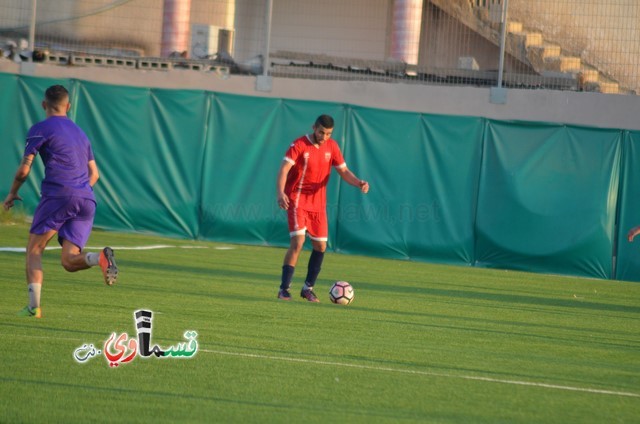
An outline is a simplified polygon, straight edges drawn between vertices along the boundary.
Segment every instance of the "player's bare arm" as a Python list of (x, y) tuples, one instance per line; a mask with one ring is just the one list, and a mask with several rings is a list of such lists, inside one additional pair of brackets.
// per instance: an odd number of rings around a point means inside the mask
[(100, 176), (99, 173), (95, 160), (92, 160), (88, 162), (88, 166), (89, 184), (93, 187), (98, 180)]
[(15, 174), (13, 182), (9, 193), (6, 197), (3, 203), (4, 210), (8, 210), (14, 206), (16, 200), (22, 201), (22, 199), (18, 194), (19, 189), (26, 180), (30, 172), (33, 160), (35, 155), (26, 155), (22, 160)]
[(349, 170), (348, 167), (345, 166), (340, 168), (336, 168), (336, 170), (341, 177), (349, 184), (359, 188), (362, 192), (366, 194), (369, 190), (369, 184), (366, 180), (361, 180), (355, 176), (352, 171)]
[(289, 204), (290, 202), (288, 197), (284, 191), (287, 175), (292, 167), (291, 163), (285, 160), (283, 160), (282, 164), (278, 173), (276, 184), (277, 203), (280, 208), (286, 210), (289, 208)]
[(629, 242), (633, 242), (633, 240), (639, 233), (640, 235), (640, 226), (637, 226), (628, 231), (627, 237)]

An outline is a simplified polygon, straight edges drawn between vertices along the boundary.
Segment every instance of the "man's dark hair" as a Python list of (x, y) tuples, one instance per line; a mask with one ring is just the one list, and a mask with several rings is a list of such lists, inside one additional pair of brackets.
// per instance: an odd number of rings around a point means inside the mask
[(317, 127), (317, 126), (321, 126), (327, 129), (331, 129), (334, 128), (334, 119), (329, 115), (324, 114), (319, 116), (316, 120), (314, 125)]
[(69, 97), (69, 93), (65, 87), (61, 85), (53, 85), (46, 90), (45, 95), (45, 99), (49, 105), (54, 106), (61, 104), (61, 102), (65, 100)]

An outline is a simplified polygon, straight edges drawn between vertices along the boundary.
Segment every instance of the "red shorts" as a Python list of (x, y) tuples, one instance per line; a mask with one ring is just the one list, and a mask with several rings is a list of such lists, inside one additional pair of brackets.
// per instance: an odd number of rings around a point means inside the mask
[(326, 211), (309, 211), (293, 207), (290, 207), (287, 212), (290, 236), (305, 235), (307, 232), (312, 240), (321, 241), (328, 241), (328, 224)]

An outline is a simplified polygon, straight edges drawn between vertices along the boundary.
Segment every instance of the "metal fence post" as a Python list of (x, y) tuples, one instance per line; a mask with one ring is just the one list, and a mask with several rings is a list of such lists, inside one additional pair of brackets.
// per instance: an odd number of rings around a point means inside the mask
[(501, 21), (500, 51), (498, 81), (497, 86), (501, 88), (503, 83), (504, 61), (506, 40), (507, 16), (508, 10), (508, 0), (503, 0), (502, 16)]
[(31, 0), (31, 12), (29, 32), (29, 47), (31, 51), (31, 55), (29, 59), (30, 62), (33, 62), (33, 54), (35, 50), (35, 38), (36, 20), (37, 4), (37, 0)]
[(506, 43), (507, 15), (508, 17), (508, 0), (503, 0), (502, 8), (501, 25), (500, 48), (498, 74), (498, 78), (496, 87), (492, 87), (490, 94), (490, 103), (503, 104), (507, 102), (507, 92), (503, 85), (504, 62)]
[(272, 26), (273, 0), (266, 0), (265, 23), (265, 46), (263, 54), (263, 65), (262, 74), (257, 76), (256, 81), (256, 90), (261, 91), (271, 91), (272, 87), (272, 80), (269, 75), (270, 61), (270, 45)]
[(269, 70), (269, 63), (270, 45), (272, 26), (273, 2), (273, 0), (267, 0), (266, 20), (265, 43), (264, 59), (263, 70), (263, 75), (267, 77)]

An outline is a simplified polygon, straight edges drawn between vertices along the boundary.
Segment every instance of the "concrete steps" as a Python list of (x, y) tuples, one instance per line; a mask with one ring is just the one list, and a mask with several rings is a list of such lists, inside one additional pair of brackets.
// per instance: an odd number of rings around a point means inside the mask
[(620, 88), (618, 83), (605, 77), (596, 69), (582, 62), (580, 57), (569, 55), (562, 52), (561, 46), (545, 41), (543, 33), (535, 31), (527, 31), (521, 22), (511, 21), (507, 24), (508, 41), (511, 51), (522, 52), (516, 56), (525, 57), (536, 72), (542, 75), (557, 75), (563, 78), (576, 78), (578, 89), (582, 91), (590, 91), (613, 94), (619, 93)]

